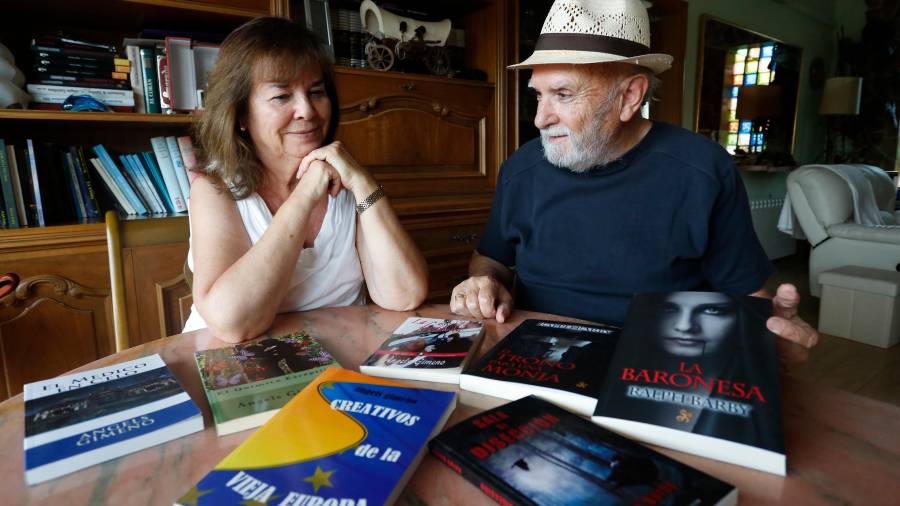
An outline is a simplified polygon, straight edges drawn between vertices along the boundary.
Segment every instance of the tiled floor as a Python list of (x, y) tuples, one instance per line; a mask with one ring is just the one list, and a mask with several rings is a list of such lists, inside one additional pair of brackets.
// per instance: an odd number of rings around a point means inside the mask
[[(833, 336), (823, 335), (819, 343), (812, 351), (807, 361), (790, 369), (791, 373), (799, 377), (900, 406), (900, 345), (884, 349)], [(818, 322), (819, 299), (810, 296), (807, 267), (808, 251), (803, 249), (795, 255), (774, 261), (779, 273), (769, 282), (769, 288), (772, 292), (779, 282), (790, 282), (796, 285), (803, 298), (799, 315), (814, 326)]]

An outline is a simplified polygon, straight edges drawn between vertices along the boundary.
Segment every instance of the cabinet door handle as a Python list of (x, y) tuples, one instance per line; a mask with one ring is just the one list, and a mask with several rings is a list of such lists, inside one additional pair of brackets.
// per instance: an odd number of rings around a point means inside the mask
[(411, 82), (407, 82), (409, 83), (405, 83), (400, 86), (403, 90), (407, 92), (411, 92), (415, 90), (416, 89), (416, 85)]
[(15, 273), (5, 273), (0, 275), (0, 298), (4, 297), (15, 290), (19, 283), (19, 276)]
[(457, 242), (461, 242), (466, 244), (470, 244), (478, 238), (478, 233), (470, 233), (466, 234), (462, 232), (458, 232), (451, 236), (451, 240)]
[(446, 117), (449, 113), (449, 109), (445, 106), (442, 105), (438, 103), (433, 103), (432, 106), (434, 112), (439, 114), (442, 117)]
[(371, 97), (364, 103), (360, 104), (359, 109), (362, 112), (367, 112), (375, 108), (377, 104), (377, 100), (375, 97)]

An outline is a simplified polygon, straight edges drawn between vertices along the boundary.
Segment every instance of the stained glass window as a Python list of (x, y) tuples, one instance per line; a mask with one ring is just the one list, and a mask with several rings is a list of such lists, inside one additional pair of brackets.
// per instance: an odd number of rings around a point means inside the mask
[(732, 49), (725, 67), (722, 119), (720, 125), (721, 134), (720, 139), (724, 140), (725, 147), (733, 155), (738, 148), (746, 152), (761, 152), (765, 147), (765, 141), (761, 123), (750, 120), (739, 120), (736, 115), (739, 98), (740, 87), (745, 86), (770, 85), (775, 77), (775, 47), (773, 42), (740, 46)]

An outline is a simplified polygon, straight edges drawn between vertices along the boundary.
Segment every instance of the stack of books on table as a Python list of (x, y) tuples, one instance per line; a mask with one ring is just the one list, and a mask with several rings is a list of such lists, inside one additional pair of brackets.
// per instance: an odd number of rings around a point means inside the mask
[(60, 36), (45, 36), (34, 38), (31, 45), (33, 60), (27, 90), (33, 99), (31, 107), (35, 109), (60, 110), (63, 103), (70, 95), (88, 95), (119, 112), (133, 112), (135, 104), (129, 76), (132, 64), (127, 58), (119, 54), (115, 45)]
[[(366, 361), (372, 373), (447, 383), (458, 381), (466, 394), (493, 398), (496, 405), (440, 433), (456, 403), (456, 393), (409, 386), (339, 368), (319, 341), (305, 331), (282, 337), (266, 337), (240, 345), (196, 353), (197, 366), (220, 435), (265, 423), (191, 488), (183, 491), (173, 504), (335, 504), (389, 504), (395, 501), (426, 450), (499, 504), (737, 504), (737, 488), (662, 455), (638, 442), (646, 442), (782, 475), (785, 471), (774, 335), (765, 330), (765, 319), (771, 311), (770, 301), (707, 292), (637, 295), (623, 327), (528, 319), (480, 358), (459, 371), (477, 348), (485, 324), (473, 321), (409, 318)], [(27, 408), (27, 416), (60, 411)], [(453, 341), (459, 348), (441, 352), (440, 345)]]

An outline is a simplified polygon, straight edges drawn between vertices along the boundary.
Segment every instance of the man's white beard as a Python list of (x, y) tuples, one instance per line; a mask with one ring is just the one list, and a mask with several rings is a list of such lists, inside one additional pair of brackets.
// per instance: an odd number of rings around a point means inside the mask
[[(612, 94), (592, 116), (589, 122), (579, 134), (563, 126), (553, 126), (540, 131), (542, 145), (546, 159), (552, 164), (576, 173), (582, 173), (594, 167), (607, 164), (614, 159), (615, 153), (610, 149), (617, 130), (604, 128), (605, 119), (612, 109), (615, 103)], [(566, 141), (555, 143), (550, 143), (550, 137), (566, 135)], [(614, 86), (612, 90), (617, 90), (618, 86)]]

